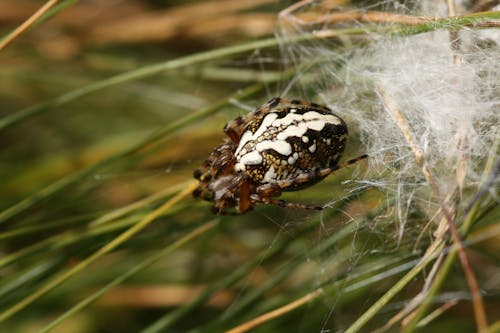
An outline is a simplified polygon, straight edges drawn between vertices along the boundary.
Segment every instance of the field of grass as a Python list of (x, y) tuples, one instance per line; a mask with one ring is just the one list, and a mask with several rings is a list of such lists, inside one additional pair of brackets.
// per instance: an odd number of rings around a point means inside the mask
[[(449, 14), (438, 19), (420, 15), (411, 1), (299, 1), (187, 1), (33, 1), (0, 2), (0, 216), (0, 332), (374, 332), (491, 332), (500, 331), (500, 210), (498, 204), (499, 168), (499, 107), (498, 68), (485, 64), (479, 72), (482, 118), (472, 125), (486, 142), (477, 149), (469, 136), (449, 138), (449, 147), (466, 147), (455, 161), (437, 156), (422, 143), (402, 100), (385, 84), (365, 85), (360, 76), (346, 81), (355, 62), (370, 56), (370, 46), (427, 41), (440, 34), (454, 54), (448, 61), (457, 65), (457, 78), (449, 86), (464, 84), (461, 74), (479, 59), (500, 63), (499, 15), (497, 1), (469, 1), (465, 7), (442, 1)], [(324, 205), (323, 211), (300, 211), (261, 204), (244, 215), (213, 215), (210, 203), (193, 199), (191, 193), (197, 184), (191, 174), (224, 138), (223, 127), (227, 122), (259, 106), (275, 95), (327, 103), (346, 117), (351, 137), (343, 161), (368, 152), (369, 159), (334, 173), (317, 185), (281, 196), (285, 201)], [(400, 141), (390, 143), (399, 149), (390, 150), (388, 134), (371, 137), (362, 123), (374, 120), (379, 109), (385, 110)], [(478, 33), (471, 53), (461, 32)], [(334, 102), (327, 96), (355, 96)], [(41, 9), (40, 15), (22, 26), (29, 17)], [(379, 66), (367, 60), (366, 68)], [(383, 139), (387, 146), (374, 148)]]

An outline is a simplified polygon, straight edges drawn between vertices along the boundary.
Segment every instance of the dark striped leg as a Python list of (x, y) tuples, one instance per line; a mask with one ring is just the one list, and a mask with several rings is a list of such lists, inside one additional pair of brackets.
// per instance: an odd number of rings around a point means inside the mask
[(357, 157), (349, 160), (342, 163), (341, 163), (334, 168), (334, 170), (338, 170), (353, 164), (356, 163), (361, 160), (365, 159), (369, 157), (367, 154), (363, 154), (363, 155)]
[(285, 208), (297, 209), (314, 210), (322, 210), (323, 208), (324, 207), (297, 203), (290, 203), (283, 200), (269, 197), (262, 196), (257, 194), (253, 194), (250, 196), (250, 200), (255, 204), (259, 203), (279, 206)]
[(327, 176), (333, 172), (353, 164), (368, 157), (369, 156), (365, 154), (353, 159), (346, 161), (335, 166), (334, 167), (317, 170), (313, 172), (300, 175), (293, 179), (283, 180), (279, 180), (272, 183), (268, 183), (257, 187), (257, 193), (262, 196), (269, 197), (276, 197), (280, 195), (282, 190), (288, 189), (292, 187), (299, 187), (303, 184), (307, 183), (312, 182), (317, 179), (321, 179)]

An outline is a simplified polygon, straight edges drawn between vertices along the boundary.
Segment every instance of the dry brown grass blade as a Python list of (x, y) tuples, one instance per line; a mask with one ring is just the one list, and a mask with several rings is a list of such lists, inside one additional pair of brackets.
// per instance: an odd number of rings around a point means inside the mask
[(280, 316), (293, 310), (315, 299), (324, 291), (320, 288), (294, 301), (272, 311), (266, 313), (251, 320), (229, 330), (225, 333), (239, 333), (246, 332), (251, 329), (260, 325), (270, 320)]
[[(217, 25), (218, 21), (224, 31), (225, 26), (227, 30), (227, 24), (226, 20), (232, 18), (232, 26), (234, 27), (236, 18), (239, 18), (239, 25), (256, 18), (260, 22), (264, 19), (254, 14), (245, 19), (235, 14), (241, 11), (267, 4), (272, 2), (271, 0), (245, 1), (239, 1), (226, 0), (222, 1), (211, 1), (186, 5), (163, 11), (150, 11), (141, 13), (137, 15), (131, 15), (125, 18), (118, 18), (109, 22), (105, 25), (96, 25), (89, 30), (86, 38), (86, 42), (92, 44), (98, 44), (140, 42), (169, 39), (181, 34), (185, 36), (186, 32), (189, 36), (189, 31), (196, 30), (197, 25)], [(265, 20), (268, 26), (269, 17), (265, 16)]]
[[(192, 302), (200, 296), (207, 287), (206, 285), (182, 285), (178, 284), (172, 285), (167, 284), (154, 286), (149, 285), (145, 286), (126, 285), (114, 288), (103, 296), (97, 303), (101, 306), (124, 307), (147, 308), (160, 308), (178, 306), (184, 305)], [(234, 301), (235, 295), (231, 290), (223, 289), (213, 294), (204, 306), (214, 308), (223, 309), (227, 307)]]
[(280, 13), (280, 18), (291, 23), (304, 26), (311, 25), (316, 25), (333, 24), (351, 22), (376, 23), (385, 23), (409, 25), (414, 25), (434, 21), (435, 17), (407, 15), (387, 12), (359, 10), (353, 10), (339, 11), (325, 14), (325, 11), (331, 11), (340, 10), (345, 1), (334, 1), (330, 4), (326, 5), (321, 4), (310, 11), (305, 11), (301, 13), (294, 14), (294, 12), (310, 4), (313, 1), (308, 0), (301, 1), (290, 6)]
[[(426, 283), (418, 295), (417, 295), (400, 311), (394, 316), (380, 329), (375, 332), (382, 332), (387, 330), (398, 322), (403, 322), (403, 327), (405, 319), (412, 318), (411, 314), (420, 304), (425, 296), (426, 293), (429, 289), (430, 285), (434, 278), (437, 272), (441, 266), (444, 256), (444, 252), (441, 252), (438, 257), (435, 261), (426, 279)], [(442, 244), (442, 238), (440, 238), (436, 241)]]
[(453, 300), (445, 303), (432, 312), (427, 316), (421, 320), (417, 326), (419, 326), (418, 327), (427, 325), (429, 323), (441, 315), (449, 309), (458, 304), (458, 300)]
[(58, 0), (49, 0), (37, 11), (19, 26), (5, 38), (0, 42), (0, 51), (4, 48), (9, 44), (16, 38), (18, 37), (32, 25), (34, 24), (34, 22), (47, 12), (51, 8), (56, 4), (57, 4)]
[[(81, 3), (60, 13), (55, 19), (47, 23), (53, 30), (59, 32), (47, 38), (39, 38), (33, 41), (41, 51), (50, 57), (60, 59), (74, 57), (83, 48), (87, 46), (168, 41), (175, 42), (188, 39), (206, 39), (208, 44), (218, 41), (227, 41), (227, 38), (218, 39), (219, 35), (256, 37), (272, 34), (276, 25), (276, 15), (254, 9), (273, 2), (272, 0), (241, 1), (224, 0), (222, 1), (206, 1), (198, 3), (183, 4), (163, 10), (149, 8), (147, 4), (126, 2), (117, 7), (105, 2), (93, 5)], [(0, 4), (0, 21), (10, 22), (27, 15), (34, 10), (32, 4), (21, 1), (18, 8), (14, 8)]]
[(333, 24), (349, 22), (378, 23), (385, 23), (409, 25), (414, 25), (429, 22), (436, 19), (431, 17), (406, 15), (386, 12), (370, 11), (364, 11), (354, 10), (356, 11), (351, 11), (332, 13), (324, 15), (319, 15), (316, 13), (306, 13), (300, 14), (296, 17), (298, 22), (305, 25), (320, 24)]

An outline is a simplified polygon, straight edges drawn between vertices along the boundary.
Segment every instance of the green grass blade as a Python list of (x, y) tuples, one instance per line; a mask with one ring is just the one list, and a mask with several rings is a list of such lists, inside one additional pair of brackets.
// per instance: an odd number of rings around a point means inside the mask
[(231, 99), (239, 99), (248, 97), (261, 91), (265, 86), (259, 83), (242, 90), (205, 109), (182, 118), (156, 131), (143, 140), (120, 152), (106, 158), (96, 163), (71, 174), (57, 181), (6, 209), (0, 212), (0, 225), (11, 218), (31, 207), (40, 201), (48, 198), (90, 175), (94, 173), (98, 170), (134, 153), (172, 134), (176, 131), (213, 114), (225, 106), (230, 104)]
[(134, 267), (125, 273), (117, 277), (97, 291), (75, 305), (44, 328), (39, 331), (42, 332), (48, 332), (56, 327), (66, 319), (92, 303), (108, 291), (126, 280), (137, 273), (145, 269), (166, 256), (170, 254), (194, 239), (206, 233), (218, 225), (218, 221), (213, 220), (198, 227), (186, 235), (180, 238), (176, 241), (157, 253)]
[(128, 229), (113, 240), (109, 242), (89, 257), (70, 269), (55, 276), (50, 280), (28, 296), (13, 306), (0, 313), (0, 322), (4, 321), (18, 312), (51, 290), (87, 267), (94, 262), (120, 245), (125, 242), (147, 226), (152, 222), (171, 208), (185, 197), (191, 193), (197, 184), (194, 182), (184, 190), (148, 215), (138, 223)]

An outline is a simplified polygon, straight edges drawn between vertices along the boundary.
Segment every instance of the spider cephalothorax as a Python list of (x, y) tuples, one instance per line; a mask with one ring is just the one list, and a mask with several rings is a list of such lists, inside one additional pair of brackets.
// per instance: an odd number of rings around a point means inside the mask
[[(309, 186), (319, 181), (340, 167), (338, 163), (345, 146), (348, 133), (346, 124), (327, 107), (313, 103), (296, 100), (288, 100), (280, 98), (274, 98), (256, 110), (229, 122), (224, 129), (228, 137), (214, 150), (206, 161), (194, 173), (194, 177), (201, 182), (192, 195), (214, 203), (214, 213), (227, 213), (226, 209), (235, 208), (240, 214), (250, 210), (258, 203), (273, 204), (286, 207), (309, 209), (321, 209), (321, 207), (285, 202), (276, 198), (284, 191), (293, 191)], [(364, 155), (343, 164), (351, 164), (367, 156)]]

